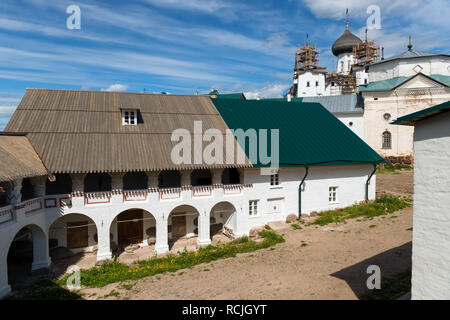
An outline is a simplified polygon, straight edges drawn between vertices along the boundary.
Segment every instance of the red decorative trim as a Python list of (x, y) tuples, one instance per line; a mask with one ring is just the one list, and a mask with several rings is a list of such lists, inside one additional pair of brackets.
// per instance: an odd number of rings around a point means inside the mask
[(8, 220), (0, 222), (0, 224), (3, 224), (9, 222), (13, 220), (13, 215), (14, 211), (11, 207), (11, 209), (7, 209), (2, 211), (0, 211), (0, 217), (2, 217), (8, 214), (12, 215), (10, 216), (12, 217)]
[[(124, 202), (141, 201), (146, 201), (148, 196), (148, 192), (146, 191), (125, 191), (123, 192)], [(145, 197), (142, 199), (128, 199), (129, 196), (135, 196), (138, 195), (142, 195)]]
[[(53, 208), (57, 207), (57, 198), (47, 198), (45, 199), (44, 200), (44, 207), (47, 208)], [(52, 203), (48, 201), (53, 201), (53, 204), (50, 204), (48, 203)]]
[[(85, 204), (103, 204), (110, 203), (111, 199), (111, 192), (104, 193), (100, 192), (101, 193), (89, 193), (85, 194)], [(94, 198), (98, 198), (101, 197), (106, 197), (107, 199), (106, 201), (92, 202), (91, 202), (88, 200)]]
[[(199, 187), (197, 186), (192, 188), (194, 198), (195, 197), (199, 197), (212, 196), (213, 186), (203, 186)], [(197, 193), (202, 191), (209, 191), (209, 193), (207, 194), (200, 194), (200, 195)]]
[[(171, 188), (165, 189), (165, 188), (163, 189), (159, 189), (160, 196), (160, 200), (165, 200), (176, 199), (181, 198), (181, 194), (182, 188)], [(179, 195), (174, 197), (163, 199), (163, 195), (165, 194), (169, 194), (172, 193), (176, 193)]]
[(25, 207), (38, 203), (39, 203), (39, 208), (32, 209), (27, 211), (25, 211), (25, 215), (26, 214), (32, 213), (38, 211), (42, 209), (42, 203), (41, 199), (34, 199), (24, 204), (24, 208)]
[[(63, 197), (59, 199), (59, 203), (60, 207), (71, 207), (72, 205), (72, 201), (71, 197)], [(66, 203), (62, 201), (67, 199), (69, 201)]]

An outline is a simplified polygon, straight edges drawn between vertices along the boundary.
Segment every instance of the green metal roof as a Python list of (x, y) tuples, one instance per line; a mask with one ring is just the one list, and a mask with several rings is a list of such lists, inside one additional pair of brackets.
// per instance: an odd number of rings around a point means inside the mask
[[(279, 129), (279, 166), (284, 167), (309, 165), (313, 166), (328, 165), (349, 165), (365, 163), (381, 163), (385, 160), (381, 157), (354, 133), (319, 103), (307, 103), (255, 100), (231, 100), (211, 99), (230, 129), (241, 129), (245, 131), (249, 129)], [(258, 156), (258, 163), (252, 163), (254, 167), (264, 167)], [(249, 147), (241, 145), (249, 158)], [(268, 150), (270, 150), (270, 133), (268, 133)]]
[(392, 122), (392, 124), (407, 125), (414, 125), (416, 121), (422, 120), (426, 118), (430, 117), (439, 113), (448, 112), (450, 111), (450, 101), (447, 101), (447, 102), (419, 111), (403, 116)]
[[(374, 91), (389, 91), (397, 87), (416, 76), (408, 77), (399, 77), (380, 81), (372, 82), (366, 85), (359, 85), (359, 92)], [(450, 76), (438, 75), (427, 75), (421, 74), (426, 77), (430, 78), (447, 86), (450, 86)]]

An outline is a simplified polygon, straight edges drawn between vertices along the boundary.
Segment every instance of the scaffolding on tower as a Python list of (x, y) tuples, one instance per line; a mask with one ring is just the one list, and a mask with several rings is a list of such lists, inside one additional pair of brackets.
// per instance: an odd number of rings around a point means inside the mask
[(373, 41), (368, 39), (367, 34), (367, 28), (365, 31), (366, 37), (365, 35), (365, 40), (353, 48), (353, 55), (355, 61), (353, 65), (354, 69), (362, 68), (371, 63), (378, 61), (380, 57), (379, 53), (380, 49), (378, 45)]

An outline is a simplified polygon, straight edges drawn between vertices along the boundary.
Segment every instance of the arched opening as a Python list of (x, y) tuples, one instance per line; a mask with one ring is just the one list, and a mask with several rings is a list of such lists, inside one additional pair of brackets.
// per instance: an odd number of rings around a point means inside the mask
[(206, 169), (197, 169), (192, 171), (191, 176), (191, 185), (194, 186), (204, 186), (211, 185), (212, 183), (212, 176), (210, 170)]
[(110, 232), (117, 241), (113, 246), (117, 247), (117, 244), (120, 250), (128, 246), (136, 244), (143, 245), (153, 245), (156, 241), (156, 221), (153, 215), (145, 210), (141, 209), (130, 209), (119, 213), (110, 226)]
[(240, 184), (240, 178), (239, 171), (235, 168), (227, 168), (223, 171), (222, 176), (222, 184), (226, 185), (229, 184)]
[(220, 202), (215, 205), (211, 210), (210, 217), (210, 229), (211, 237), (212, 239), (215, 235), (224, 234), (232, 235), (235, 230), (236, 218), (236, 210), (234, 206), (228, 202)]
[(70, 174), (55, 174), (56, 181), (52, 182), (48, 179), (46, 181), (46, 195), (63, 194), (68, 194), (72, 192), (72, 180)]
[(382, 148), (385, 149), (391, 149), (392, 145), (392, 136), (390, 132), (386, 130), (382, 135)]
[(35, 192), (34, 187), (31, 182), (31, 179), (29, 178), (24, 178), (22, 181), (21, 196), (21, 200), (24, 201), (31, 199), (35, 197)]
[(91, 174), (87, 174), (84, 180), (84, 191), (87, 192), (96, 192), (111, 191), (111, 177), (109, 174), (105, 173), (89, 173)]
[(168, 227), (169, 247), (173, 246), (177, 240), (194, 237), (194, 236), (198, 235), (198, 217), (199, 213), (196, 208), (188, 205), (181, 205), (172, 210), (169, 215), (168, 222)]
[(161, 188), (179, 188), (181, 185), (181, 175), (179, 171), (177, 170), (163, 170), (165, 171), (161, 171), (158, 177), (158, 187)]
[(143, 190), (148, 188), (148, 177), (146, 173), (144, 172), (127, 172), (123, 177), (123, 190)]
[(39, 269), (39, 262), (48, 261), (47, 238), (45, 233), (41, 228), (36, 225), (28, 225), (17, 232), (9, 248), (7, 259), (8, 277), (9, 283), (14, 290), (28, 286), (31, 279), (32, 271)]

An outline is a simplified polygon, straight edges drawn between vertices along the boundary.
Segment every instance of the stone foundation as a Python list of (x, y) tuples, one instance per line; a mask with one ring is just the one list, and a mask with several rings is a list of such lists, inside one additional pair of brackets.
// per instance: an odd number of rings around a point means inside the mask
[(387, 165), (408, 165), (412, 167), (413, 165), (413, 155), (408, 155), (404, 156), (384, 156), (384, 158), (387, 162), (386, 166)]

